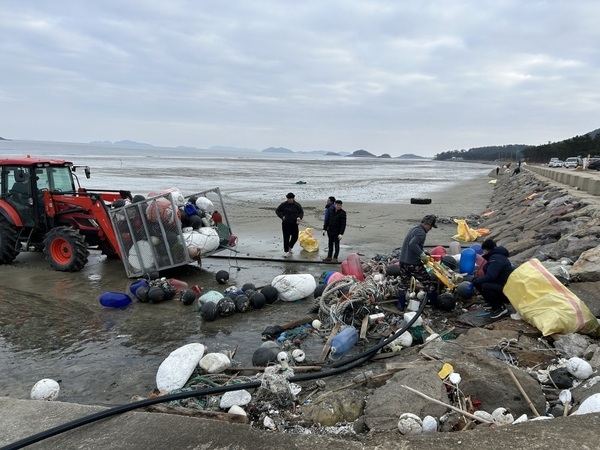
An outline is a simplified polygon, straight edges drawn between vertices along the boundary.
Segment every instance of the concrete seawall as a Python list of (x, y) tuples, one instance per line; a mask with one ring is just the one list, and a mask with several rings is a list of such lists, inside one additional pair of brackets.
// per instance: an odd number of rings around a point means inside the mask
[(559, 169), (528, 165), (526, 168), (531, 171), (537, 174), (550, 179), (558, 183), (568, 186), (595, 196), (600, 196), (600, 177), (598, 171), (567, 171)]

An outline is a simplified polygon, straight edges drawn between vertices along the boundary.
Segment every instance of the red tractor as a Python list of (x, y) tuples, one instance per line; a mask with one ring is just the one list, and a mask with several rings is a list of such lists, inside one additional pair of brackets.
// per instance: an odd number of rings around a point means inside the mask
[[(0, 182), (0, 264), (12, 263), (20, 252), (31, 251), (43, 251), (53, 268), (59, 271), (70, 272), (81, 270), (87, 264), (90, 248), (97, 248), (110, 257), (121, 257), (120, 250), (110, 217), (108, 209), (113, 202), (120, 199), (131, 199), (131, 193), (127, 191), (108, 190), (100, 192), (92, 192), (82, 188), (76, 175), (76, 167), (71, 162), (47, 158), (0, 158), (1, 175)], [(80, 167), (84, 171), (86, 178), (90, 177), (90, 167)]]

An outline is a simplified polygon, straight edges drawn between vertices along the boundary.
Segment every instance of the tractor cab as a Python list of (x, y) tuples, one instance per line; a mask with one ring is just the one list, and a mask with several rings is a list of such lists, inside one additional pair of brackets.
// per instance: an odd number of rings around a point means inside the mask
[(40, 227), (44, 228), (48, 226), (45, 215), (44, 202), (44, 192), (48, 191), (52, 193), (75, 193), (76, 189), (70, 163), (53, 164), (47, 161), (33, 164), (26, 159), (21, 165), (15, 159), (14, 164), (4, 165), (2, 168), (0, 184), (0, 198), (5, 201), (14, 208), (18, 215), (17, 222), (20, 218), (23, 227)]

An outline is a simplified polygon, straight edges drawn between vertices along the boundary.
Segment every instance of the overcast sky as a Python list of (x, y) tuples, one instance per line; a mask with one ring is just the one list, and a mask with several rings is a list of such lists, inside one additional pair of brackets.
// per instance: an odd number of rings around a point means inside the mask
[(260, 149), (272, 146), (301, 151), (317, 150), (348, 151), (364, 149), (378, 155), (386, 152), (394, 156), (411, 153), (429, 157), (446, 150), (519, 143), (535, 145), (565, 139), (600, 128), (600, 25), (600, 3), (596, 0), (553, 1), (519, 0), (303, 0), (188, 0), (145, 1), (137, 0), (3, 0), (0, 18), (0, 136), (5, 138), (75, 142), (132, 140), (160, 146), (191, 146), (202, 148), (219, 145)]

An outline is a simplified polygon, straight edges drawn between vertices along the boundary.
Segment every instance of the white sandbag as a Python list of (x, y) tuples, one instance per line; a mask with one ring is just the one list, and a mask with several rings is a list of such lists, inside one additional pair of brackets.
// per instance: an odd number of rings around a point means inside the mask
[(208, 373), (219, 373), (224, 372), (227, 368), (231, 366), (231, 361), (227, 356), (222, 353), (209, 353), (202, 358), (199, 362), (199, 366)]
[(203, 227), (198, 230), (194, 230), (190, 232), (183, 232), (182, 234), (189, 252), (196, 250), (202, 255), (215, 250), (220, 246), (220, 239), (216, 229)]
[(137, 249), (135, 244), (129, 251), (128, 260), (129, 264), (134, 271), (139, 271), (143, 269), (153, 268), (155, 265), (155, 261), (153, 253), (152, 244), (145, 240), (137, 241)]
[(307, 297), (313, 293), (316, 287), (316, 281), (313, 275), (309, 274), (289, 274), (285, 275), (280, 275), (274, 278), (271, 285), (277, 289), (280, 299), (284, 301), (296, 301)]
[(156, 375), (156, 382), (158, 390), (169, 392), (183, 387), (190, 377), (204, 354), (205, 350), (205, 346), (198, 343), (192, 343), (180, 347), (169, 354), (169, 355), (160, 365)]

